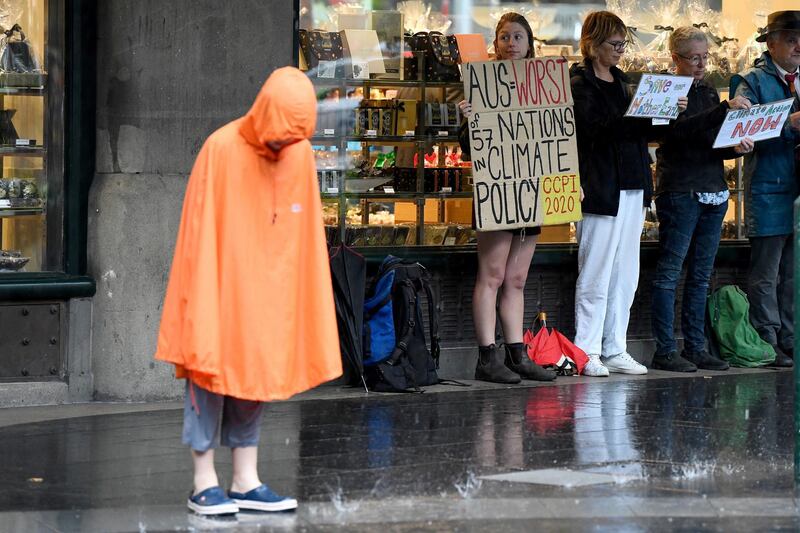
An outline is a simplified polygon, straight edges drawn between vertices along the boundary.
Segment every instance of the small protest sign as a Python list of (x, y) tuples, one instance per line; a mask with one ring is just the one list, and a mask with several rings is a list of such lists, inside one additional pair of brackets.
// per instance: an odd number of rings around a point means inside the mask
[(664, 75), (644, 74), (641, 79), (625, 116), (632, 117), (666, 119), (676, 119), (679, 113), (677, 102), (678, 98), (687, 95), (692, 83), (692, 77)]
[(464, 64), (464, 84), (466, 97), (472, 106), (469, 128), (473, 173), (476, 226), (479, 231), (510, 229), (562, 223), (581, 220), (580, 189), (575, 120), (567, 63), (564, 58), (549, 58), (480, 62)]
[(752, 106), (749, 110), (745, 109), (729, 110), (722, 125), (712, 148), (723, 148), (737, 145), (745, 138), (749, 138), (756, 142), (780, 136), (784, 124), (792, 108), (793, 99), (787, 99), (766, 104)]

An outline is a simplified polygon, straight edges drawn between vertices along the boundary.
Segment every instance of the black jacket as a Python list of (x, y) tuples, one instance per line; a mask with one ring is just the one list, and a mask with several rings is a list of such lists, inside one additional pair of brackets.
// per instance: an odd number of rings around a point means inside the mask
[[(585, 196), (582, 206), (582, 212), (590, 214), (616, 216), (619, 208), (620, 176), (634, 178), (641, 183), (644, 194), (644, 206), (649, 207), (652, 196), (652, 174), (650, 168), (650, 158), (647, 147), (647, 139), (655, 133), (649, 119), (623, 117), (628, 107), (620, 108), (618, 102), (612, 102), (602, 91), (590, 61), (586, 59), (583, 63), (573, 64), (570, 70), (572, 92), (576, 119), (580, 177)], [(621, 85), (627, 104), (632, 97), (627, 78), (621, 70), (612, 66), (611, 71), (616, 82)]]
[(719, 95), (714, 87), (704, 81), (694, 82), (688, 93), (688, 108), (673, 122), (664, 128), (660, 145), (657, 151), (657, 192), (716, 192), (728, 189), (724, 176), (723, 160), (738, 157), (732, 148), (716, 149), (712, 148), (716, 136), (729, 108), (728, 102), (720, 103)]

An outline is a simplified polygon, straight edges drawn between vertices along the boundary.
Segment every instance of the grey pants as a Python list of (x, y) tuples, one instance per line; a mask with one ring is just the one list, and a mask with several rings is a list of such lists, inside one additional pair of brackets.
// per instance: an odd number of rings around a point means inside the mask
[(264, 402), (243, 400), (210, 392), (199, 387), (187, 379), (184, 408), (184, 418), (182, 442), (198, 452), (204, 452), (217, 446), (217, 436), (221, 433), (220, 442), (222, 446), (233, 448), (258, 446), (261, 416), (264, 408)]
[(748, 278), (748, 297), (750, 304), (750, 320), (762, 339), (772, 345), (776, 345), (785, 351), (792, 353), (794, 344), (793, 272), (794, 264), (792, 235), (782, 235), (763, 237), (750, 237), (751, 253)]

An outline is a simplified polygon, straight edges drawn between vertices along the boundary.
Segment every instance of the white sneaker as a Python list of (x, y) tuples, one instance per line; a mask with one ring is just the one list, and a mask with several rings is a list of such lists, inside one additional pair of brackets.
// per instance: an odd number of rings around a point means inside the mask
[(609, 357), (603, 357), (602, 360), (610, 372), (636, 375), (647, 374), (647, 368), (633, 359), (627, 352), (622, 352), (624, 353)]
[(605, 377), (609, 376), (609, 369), (604, 366), (599, 355), (594, 354), (590, 354), (588, 362), (583, 369), (582, 375), (596, 377)]

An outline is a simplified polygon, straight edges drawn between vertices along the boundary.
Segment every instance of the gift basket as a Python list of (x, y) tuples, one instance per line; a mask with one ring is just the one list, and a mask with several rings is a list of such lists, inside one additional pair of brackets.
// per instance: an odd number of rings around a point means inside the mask
[(0, 250), (0, 272), (7, 271), (17, 271), (23, 268), (30, 260), (30, 258), (22, 256), (21, 252), (12, 250)]
[[(557, 15), (557, 10), (538, 10), (523, 6), (516, 5), (513, 7), (504, 7), (494, 10), (489, 13), (489, 18), (493, 28), (506, 13), (513, 12), (520, 14), (527, 20), (533, 33), (535, 56), (539, 57), (555, 55), (569, 55), (573, 52), (571, 46), (557, 45), (552, 45), (550, 42), (555, 35), (551, 34)], [(493, 42), (491, 43), (488, 50), (491, 55), (495, 53)]]
[(440, 12), (432, 11), (432, 5), (419, 0), (405, 0), (397, 3), (397, 10), (403, 14), (403, 20), (405, 32), (412, 35), (422, 32), (437, 32), (446, 34), (452, 23), (448, 17)]
[[(633, 81), (638, 80), (637, 73), (647, 73), (668, 72), (672, 67), (672, 60), (669, 48), (669, 38), (676, 27), (692, 25), (704, 32), (708, 38), (709, 56), (706, 71), (711, 83), (716, 86), (725, 86), (732, 73), (742, 70), (744, 65), (750, 66), (763, 50), (763, 44), (755, 42), (758, 31), (742, 47), (736, 37), (738, 21), (725, 18), (720, 12), (710, 8), (706, 0), (664, 0), (654, 3), (644, 10), (639, 10), (636, 0), (607, 0), (605, 8), (619, 15), (628, 26), (627, 38), (629, 45), (620, 64), (622, 70), (634, 74)], [(765, 26), (766, 14), (765, 10), (756, 12), (755, 22), (760, 27)]]
[(753, 66), (756, 59), (760, 57), (763, 52), (766, 51), (766, 43), (759, 42), (756, 40), (761, 34), (762, 30), (766, 27), (767, 21), (768, 10), (762, 1), (762, 7), (755, 10), (752, 22), (753, 22), (756, 29), (750, 36), (742, 46), (736, 58), (736, 67), (738, 71), (742, 71)]
[(35, 49), (28, 39), (20, 24), (16, 23), (9, 28), (0, 26), (0, 86), (7, 87), (41, 87), (45, 85), (46, 77)]

